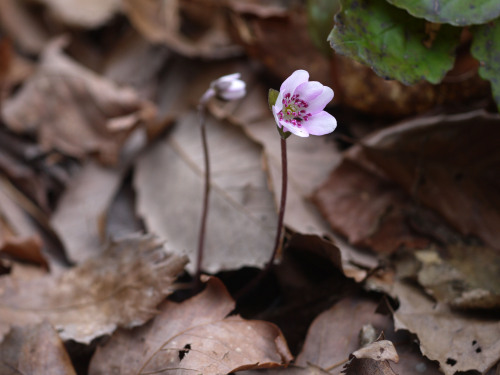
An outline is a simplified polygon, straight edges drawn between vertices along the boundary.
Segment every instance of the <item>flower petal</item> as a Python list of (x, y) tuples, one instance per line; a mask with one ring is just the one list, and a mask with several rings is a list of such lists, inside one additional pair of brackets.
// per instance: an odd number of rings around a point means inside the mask
[(283, 107), (283, 102), (282, 104), (283, 96), (282, 92), (280, 92), (276, 100), (276, 102), (273, 108), (275, 107), (277, 110), (277, 112), (281, 111)]
[(307, 122), (303, 122), (303, 126), (309, 134), (320, 136), (318, 135), (324, 135), (333, 132), (337, 126), (337, 122), (335, 118), (330, 114), (324, 111), (322, 111), (313, 115)]
[(298, 94), (301, 99), (309, 103), (318, 97), (324, 90), (324, 86), (320, 82), (314, 81), (308, 81), (299, 85), (295, 90), (294, 94)]
[(282, 108), (278, 109), (277, 106), (273, 106), (272, 109), (273, 114), (275, 119), (275, 121), (278, 127), (281, 128), (282, 126), (279, 119), (278, 118), (278, 114)]
[(326, 86), (324, 86), (322, 93), (318, 95), (315, 99), (308, 103), (309, 105), (308, 109), (310, 113), (314, 114), (319, 112), (323, 110), (328, 103), (332, 100), (334, 96), (334, 92), (333, 91), (330, 87)]
[(284, 95), (288, 93), (294, 94), (293, 93), (298, 86), (303, 83), (308, 81), (309, 77), (309, 73), (307, 71), (303, 70), (297, 70), (291, 74), (282, 84), (280, 88), (280, 93)]
[(288, 131), (298, 136), (303, 137), (309, 137), (309, 133), (305, 127), (303, 126), (299, 128), (299, 127), (291, 125), (291, 124), (285, 122), (281, 122), (281, 125), (283, 125), (283, 130)]

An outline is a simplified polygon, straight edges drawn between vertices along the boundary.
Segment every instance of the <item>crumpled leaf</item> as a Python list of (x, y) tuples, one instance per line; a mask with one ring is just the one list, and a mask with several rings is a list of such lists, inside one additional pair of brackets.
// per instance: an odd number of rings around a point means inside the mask
[[(154, 44), (160, 43), (165, 44), (171, 49), (187, 57), (197, 57), (219, 59), (235, 56), (241, 54), (241, 48), (232, 42), (224, 27), (224, 14), (220, 6), (210, 2), (203, 4), (195, 3), (191, 8), (189, 2), (174, 0), (145, 1), (141, 0), (123, 0), (124, 10), (131, 22), (144, 37)], [(185, 24), (198, 26), (201, 30), (194, 33), (190, 30), (184, 32)], [(211, 20), (208, 24), (206, 20)]]
[(496, 18), (500, 15), (500, 8), (495, 0), (477, 0), (473, 1), (467, 0), (422, 0), (418, 1), (408, 0), (386, 0), (390, 3), (407, 11), (412, 15), (418, 18), (424, 18), (429, 21), (436, 23), (447, 23), (458, 26), (463, 26), (486, 23)]
[(448, 116), (444, 115), (413, 120), (373, 133), (349, 151), (349, 159), (362, 160), (364, 165), (370, 165), (398, 184), (417, 201), (436, 211), (463, 235), (475, 235), (495, 249), (500, 249), (500, 237), (497, 230), (500, 225), (500, 201), (498, 197), (499, 175), (495, 172), (500, 162), (500, 152), (496, 141), (500, 136), (500, 117), (480, 111)]
[[(480, 62), (479, 75), (483, 78), (491, 82), (492, 94), (500, 111), (500, 64), (498, 57), (500, 54), (500, 20), (496, 20), (483, 25), (472, 28), (474, 37), (471, 47), (471, 54)], [(496, 3), (495, 6), (500, 9)]]
[(342, 0), (342, 11), (335, 16), (335, 25), (328, 39), (332, 47), (336, 52), (368, 65), (380, 76), (398, 80), (406, 84), (413, 84), (424, 79), (432, 83), (439, 83), (445, 75), (453, 66), (455, 50), (459, 43), (460, 29), (446, 25), (442, 25), (433, 41), (426, 46), (423, 42), (429, 39), (425, 29), (426, 21), (414, 18), (405, 11), (388, 4), (384, 1), (354, 0)]
[(70, 358), (59, 336), (54, 328), (47, 322), (42, 322), (35, 325), (30, 325), (22, 327), (14, 326), (9, 333), (4, 339), (0, 345), (0, 372), (4, 375), (35, 374), (70, 375), (76, 375)]
[(151, 104), (141, 101), (133, 90), (119, 87), (102, 78), (63, 55), (61, 49), (66, 43), (64, 39), (57, 39), (46, 47), (36, 73), (29, 79), (18, 93), (4, 103), (2, 110), (4, 120), (10, 129), (20, 133), (37, 133), (39, 144), (46, 151), (57, 149), (71, 156), (82, 158), (89, 154), (97, 154), (103, 164), (116, 164), (121, 147), (134, 127), (141, 121), (150, 121), (154, 111)]
[[(273, 246), (277, 216), (272, 195), (267, 186), (266, 176), (261, 167), (261, 148), (250, 140), (236, 127), (208, 119), (207, 132), (212, 172), (212, 188), (210, 198), (203, 269), (210, 272), (247, 266), (262, 266), (268, 259)], [(203, 179), (203, 160), (198, 119), (194, 111), (182, 118), (166, 140), (159, 142), (140, 158), (136, 166), (134, 183), (137, 193), (138, 214), (142, 216), (149, 231), (156, 233), (166, 240), (169, 247), (186, 253), (193, 261), (196, 255), (198, 231), (202, 205)], [(194, 260), (188, 269), (192, 271), (194, 267)]]
[(227, 316), (236, 305), (221, 282), (212, 277), (208, 282), (205, 290), (198, 295), (181, 303), (166, 301), (159, 308), (161, 312), (153, 321), (144, 326), (130, 331), (118, 330), (105, 346), (99, 347), (91, 362), (89, 370), (89, 375), (108, 374), (110, 367), (122, 375), (133, 374), (145, 374), (161, 372), (174, 372), (178, 374), (197, 373), (207, 375), (227, 374), (245, 369), (275, 367), (288, 364), (292, 358), (284, 338), (278, 328), (270, 323), (252, 320), (245, 320), (238, 316)]
[[(500, 358), (500, 322), (488, 315), (474, 314), (465, 314), (451, 309), (443, 303), (437, 303), (426, 295), (417, 287), (403, 281), (386, 282), (381, 279), (370, 279), (371, 286), (388, 293), (399, 300), (399, 307), (394, 313), (395, 328), (407, 330), (417, 335), (422, 353), (428, 358), (439, 362), (441, 371), (446, 375), (453, 375), (457, 372), (474, 370), (483, 373), (492, 367)], [(394, 279), (390, 274), (384, 277), (388, 280)]]
[(121, 0), (87, 0), (83, 1), (75, 0), (36, 0), (48, 6), (55, 17), (68, 24), (76, 26), (91, 28), (95, 28), (104, 24), (121, 9)]
[(168, 288), (183, 269), (186, 262), (186, 258), (167, 254), (157, 239), (151, 236), (134, 235), (112, 243), (103, 254), (59, 275), (50, 275), (30, 280), (17, 280), (8, 276), (0, 277), (0, 326), (36, 324), (46, 319), (54, 326), (63, 340), (73, 340), (88, 344), (96, 337), (111, 333), (118, 327), (133, 327), (144, 323), (155, 315), (155, 307), (172, 291)]

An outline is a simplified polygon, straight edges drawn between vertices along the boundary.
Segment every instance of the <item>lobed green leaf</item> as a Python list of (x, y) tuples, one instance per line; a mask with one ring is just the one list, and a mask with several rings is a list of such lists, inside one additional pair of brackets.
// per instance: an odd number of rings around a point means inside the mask
[(472, 30), (474, 37), (471, 47), (471, 53), (480, 63), (479, 71), (478, 72), (481, 77), (490, 81), (493, 95), (499, 109), (500, 111), (500, 19), (490, 23), (474, 27)]
[(332, 47), (337, 53), (342, 54), (368, 65), (380, 76), (390, 79), (396, 79), (406, 84), (412, 84), (422, 80), (426, 80), (432, 83), (439, 83), (448, 71), (452, 68), (454, 61), (454, 52), (459, 43), (460, 29), (447, 25), (441, 25), (434, 35), (426, 31), (426, 20), (413, 18), (405, 11), (397, 8), (381, 0), (342, 0), (342, 11), (335, 16), (335, 26), (328, 39)]
[(422, 18), (435, 23), (446, 23), (457, 26), (463, 26), (486, 23), (500, 16), (500, 2), (497, 0), (386, 0), (390, 3), (409, 12), (412, 15), (418, 18)]

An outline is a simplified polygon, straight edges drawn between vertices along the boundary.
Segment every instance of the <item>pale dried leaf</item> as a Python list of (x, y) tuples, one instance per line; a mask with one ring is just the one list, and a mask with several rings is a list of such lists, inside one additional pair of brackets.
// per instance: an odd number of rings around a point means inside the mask
[[(374, 302), (357, 298), (349, 298), (341, 301), (336, 304), (330, 309), (318, 316), (309, 329), (305, 344), (303, 349), (296, 361), (296, 365), (305, 367), (308, 363), (312, 363), (322, 368), (327, 368), (337, 363), (340, 363), (348, 358), (349, 354), (357, 350), (360, 345), (358, 335), (364, 325), (369, 324), (375, 327), (377, 334), (380, 334), (386, 327), (390, 325), (390, 319), (386, 316), (381, 315), (374, 313), (378, 305)], [(337, 369), (337, 373), (341, 370)]]
[(32, 375), (42, 375), (46, 374), (57, 375), (76, 375), (70, 358), (59, 336), (53, 327), (47, 322), (42, 322), (35, 325), (30, 325), (23, 327), (14, 326), (0, 345), (0, 373), (4, 375), (17, 375), (21, 374)]
[[(261, 266), (268, 260), (273, 245), (277, 216), (271, 193), (268, 189), (265, 172), (261, 168), (261, 148), (250, 140), (238, 128), (208, 118), (207, 133), (212, 173), (212, 185), (207, 226), (203, 269), (210, 272), (247, 266)], [(156, 233), (166, 240), (169, 247), (186, 253), (194, 261), (196, 254), (198, 230), (202, 204), (203, 182), (203, 161), (198, 118), (194, 111), (182, 118), (167, 139), (156, 144), (137, 163), (133, 182), (137, 192), (138, 212), (142, 216), (149, 231)], [(194, 262), (187, 268), (193, 270)]]
[(399, 357), (393, 343), (388, 340), (381, 340), (369, 344), (366, 346), (359, 349), (352, 353), (353, 356), (359, 359), (372, 359), (378, 361), (387, 361), (389, 360), (396, 363), (399, 361)]
[(91, 28), (95, 28), (104, 24), (120, 10), (122, 1), (120, 0), (87, 0), (83, 1), (77, 0), (36, 0), (48, 6), (55, 17), (68, 24), (81, 27)]
[[(202, 12), (205, 21), (203, 34), (191, 39), (187, 34), (183, 33), (181, 11), (178, 0), (160, 0), (156, 1), (124, 0), (124, 10), (130, 19), (132, 24), (151, 42), (156, 44), (160, 43), (165, 44), (171, 49), (187, 57), (197, 57), (221, 59), (241, 54), (241, 48), (234, 44), (224, 28), (224, 13), (219, 5), (205, 4), (201, 6), (195, 3), (194, 7), (198, 12)], [(184, 20), (186, 24), (193, 25), (198, 20)], [(183, 9), (182, 16), (187, 17), (190, 12)], [(189, 9), (188, 1), (183, 7)], [(206, 24), (208, 18), (210, 23)]]
[(160, 307), (161, 312), (151, 323), (131, 331), (119, 330), (105, 346), (98, 349), (91, 362), (89, 370), (90, 375), (108, 374), (111, 367), (120, 375), (147, 374), (162, 372), (172, 372), (179, 375), (197, 373), (207, 375), (215, 375), (226, 374), (245, 369), (275, 367), (289, 363), (292, 358), (285, 341), (279, 329), (271, 323), (260, 321), (245, 320), (238, 316), (225, 317), (234, 309), (234, 302), (223, 285), (219, 280), (213, 278), (208, 281), (206, 289), (198, 295), (180, 304), (167, 301)]
[(78, 263), (97, 257), (102, 251), (102, 245), (106, 238), (105, 228), (104, 224), (109, 207), (122, 182), (125, 171), (124, 165), (113, 169), (103, 167), (91, 161), (84, 165), (81, 171), (70, 181), (69, 185), (59, 200), (57, 207), (51, 218), (51, 224), (64, 246), (69, 260)]
[(79, 266), (57, 275), (49, 275), (35, 279), (25, 281), (6, 276), (0, 279), (0, 326), (34, 324), (46, 319), (56, 328), (63, 340), (71, 339), (83, 343), (89, 343), (96, 337), (111, 333), (118, 327), (132, 327), (143, 324), (155, 314), (155, 308), (170, 292), (169, 287), (183, 268), (186, 262), (185, 258), (167, 254), (158, 240), (151, 236), (141, 236), (135, 235), (110, 244), (107, 250), (99, 257), (91, 259)]
[(395, 328), (408, 330), (418, 336), (422, 353), (430, 359), (438, 361), (443, 373), (451, 375), (458, 371), (476, 370), (482, 373), (491, 368), (500, 359), (500, 321), (487, 316), (465, 314), (452, 310), (444, 304), (435, 302), (428, 297), (419, 289), (406, 283), (397, 281), (390, 285), (376, 283), (392, 295), (398, 298), (400, 306), (394, 314)]
[[(137, 123), (151, 120), (151, 104), (141, 101), (132, 89), (120, 88), (73, 61), (62, 53), (61, 49), (66, 43), (64, 39), (57, 39), (48, 45), (44, 51), (40, 64), (35, 74), (30, 78), (16, 95), (5, 101), (2, 111), (4, 120), (10, 129), (22, 133), (37, 133), (39, 144), (46, 151), (56, 149), (74, 157), (81, 158), (89, 154), (97, 154), (101, 162), (107, 164), (116, 164), (121, 147)], [(115, 130), (109, 127), (118, 121), (122, 124), (122, 130)]]

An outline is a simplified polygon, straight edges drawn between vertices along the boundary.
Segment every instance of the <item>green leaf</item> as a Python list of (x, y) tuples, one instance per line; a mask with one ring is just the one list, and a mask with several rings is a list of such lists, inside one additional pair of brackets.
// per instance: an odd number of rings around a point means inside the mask
[(341, 9), (340, 0), (308, 0), (307, 3), (308, 27), (309, 34), (314, 45), (321, 51), (328, 55), (331, 55), (331, 50), (328, 45), (327, 38), (332, 27), (334, 15), (338, 13)]
[(436, 35), (426, 33), (426, 21), (414, 18), (404, 11), (379, 0), (342, 0), (343, 9), (335, 18), (335, 26), (329, 37), (330, 44), (337, 53), (345, 55), (370, 66), (379, 75), (386, 78), (396, 79), (406, 84), (412, 84), (424, 79), (432, 83), (439, 83), (445, 75), (453, 66), (455, 49), (459, 42), (461, 29), (446, 25), (441, 25)]
[(472, 28), (472, 30), (474, 37), (471, 47), (471, 52), (474, 57), (479, 60), (480, 64), (479, 70), (478, 72), (481, 77), (490, 81), (494, 98), (497, 104), (498, 109), (500, 110), (500, 20), (493, 21), (494, 22)]
[(279, 91), (271, 88), (268, 93), (268, 101), (269, 107), (271, 110), (273, 105), (274, 106), (279, 95)]
[(279, 133), (281, 138), (286, 140), (292, 133), (290, 132), (284, 131), (282, 127), (281, 129), (278, 125), (277, 127), (278, 133)]
[(458, 26), (463, 26), (486, 23), (500, 16), (500, 2), (497, 0), (386, 0), (390, 3), (407, 11), (412, 15), (418, 18), (423, 18), (429, 21), (437, 23), (446, 23)]

